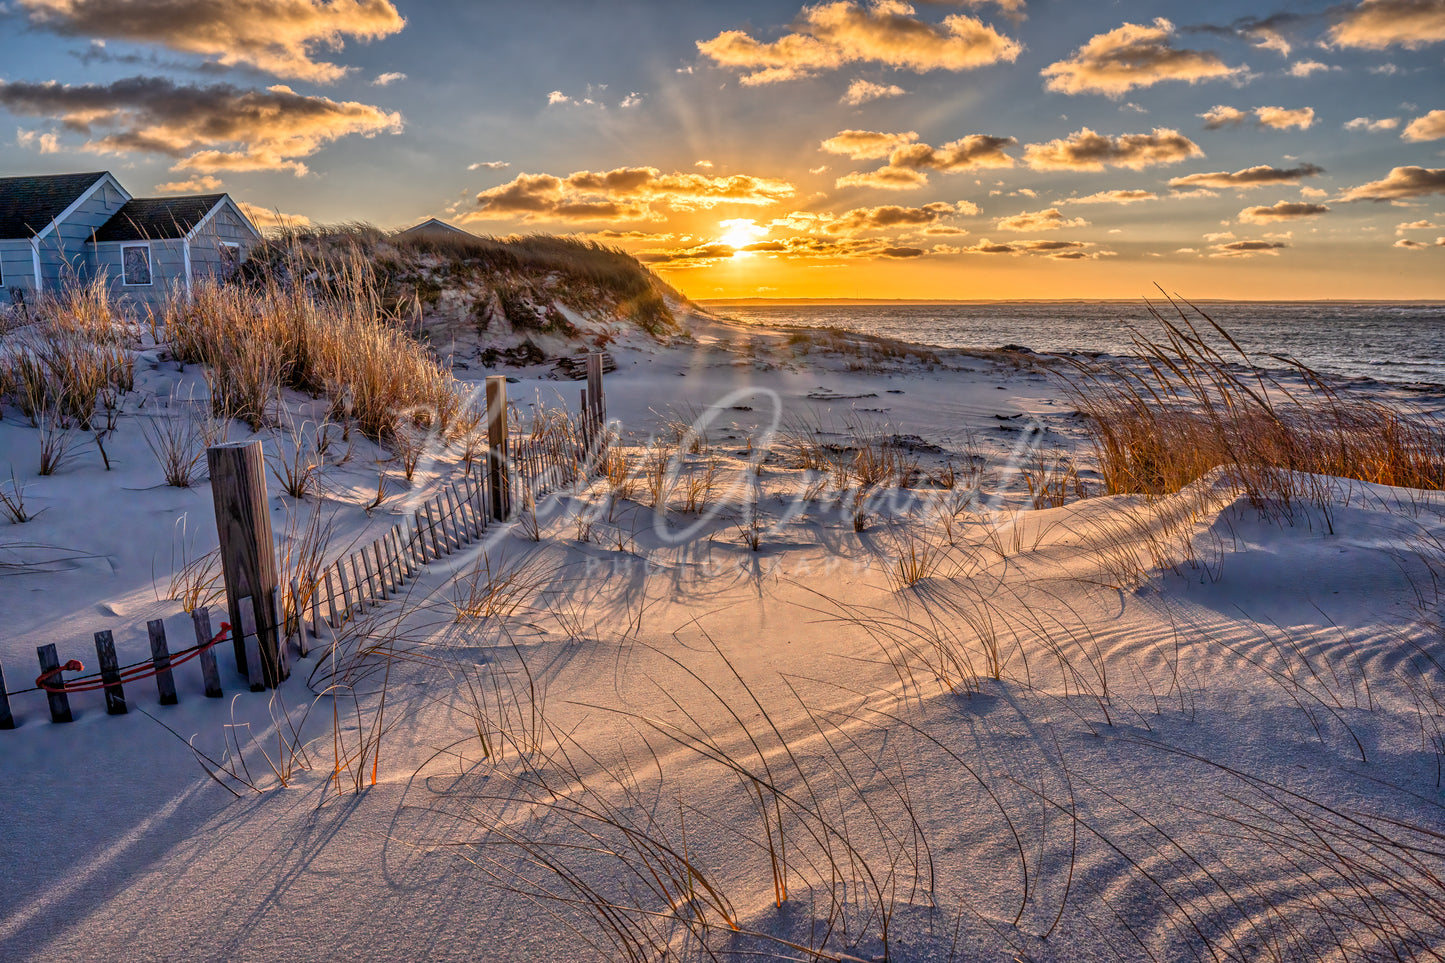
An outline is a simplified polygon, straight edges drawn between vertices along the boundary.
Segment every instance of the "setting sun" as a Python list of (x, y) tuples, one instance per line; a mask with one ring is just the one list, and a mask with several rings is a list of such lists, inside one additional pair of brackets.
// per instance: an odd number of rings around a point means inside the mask
[(718, 226), (724, 231), (718, 242), (734, 249), (733, 257), (748, 257), (753, 253), (743, 249), (767, 235), (770, 229), (758, 225), (754, 219), (748, 218), (722, 220)]

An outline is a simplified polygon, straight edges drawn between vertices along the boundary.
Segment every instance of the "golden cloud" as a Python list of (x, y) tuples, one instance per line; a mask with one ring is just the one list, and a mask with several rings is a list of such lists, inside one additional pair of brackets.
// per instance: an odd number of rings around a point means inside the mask
[(1171, 179), (1168, 183), (1171, 188), (1190, 187), (1248, 189), (1283, 184), (1297, 184), (1302, 177), (1315, 176), (1324, 173), (1324, 169), (1313, 164), (1306, 163), (1294, 168), (1282, 169), (1261, 165), (1232, 172), (1214, 172), (1194, 174)]
[(1396, 241), (1393, 246), (1397, 248), (1416, 250), (1423, 250), (1432, 247), (1445, 247), (1445, 237), (1437, 237), (1433, 243), (1422, 242), (1403, 238)]
[(1249, 116), (1250, 112), (1226, 105), (1216, 105), (1204, 113), (1198, 115), (1204, 120), (1205, 129), (1218, 129), (1225, 126), (1238, 126)]
[[(929, 183), (925, 171), (953, 172), (982, 168), (1010, 168), (1016, 162), (1004, 149), (1017, 143), (1016, 138), (987, 135), (969, 135), (958, 140), (936, 147), (924, 144), (906, 142), (889, 152), (887, 165), (874, 171), (853, 173), (837, 178), (836, 187), (863, 186), (896, 190), (913, 189)], [(917, 136), (909, 132), (910, 138)]]
[(1329, 213), (1330, 209), (1327, 205), (1299, 202), (1280, 201), (1270, 206), (1256, 206), (1243, 209), (1239, 214), (1239, 220), (1244, 223), (1264, 224), (1279, 221), (1294, 220)]
[(1436, 194), (1445, 194), (1445, 169), (1428, 169), (1415, 166), (1394, 167), (1385, 178), (1358, 186), (1345, 192), (1340, 199), (1346, 201), (1360, 200), (1381, 201), (1395, 201)]
[(1228, 68), (1215, 53), (1171, 47), (1174, 25), (1166, 18), (1156, 18), (1152, 26), (1128, 23), (1107, 33), (1095, 35), (1069, 58), (1047, 66), (1040, 73), (1047, 78), (1047, 89), (1067, 94), (1101, 93), (1116, 99), (1135, 87), (1147, 87), (1166, 80), (1193, 82), (1235, 76), (1247, 71), (1245, 67)]
[(658, 207), (687, 211), (714, 207), (721, 204), (768, 205), (793, 195), (796, 189), (786, 181), (742, 175), (715, 177), (694, 173), (663, 173), (655, 167), (633, 167), (603, 172), (577, 171), (563, 178), (548, 174), (520, 174), (510, 182), (477, 194), (478, 209), (462, 217), (463, 221), (517, 219), (527, 223), (539, 221), (662, 220)]
[(995, 223), (996, 229), (1022, 233), (1088, 226), (1088, 222), (1082, 218), (1067, 219), (1056, 207), (1043, 210), (1030, 212), (1021, 212), (1016, 215), (999, 219)]
[(817, 225), (826, 231), (847, 234), (856, 234), (872, 230), (880, 230), (901, 227), (924, 227), (959, 214), (977, 214), (977, 207), (967, 200), (956, 203), (936, 202), (919, 207), (906, 207), (894, 205), (852, 209), (840, 215), (822, 218)]
[(1210, 257), (1252, 257), (1259, 254), (1266, 254), (1272, 256), (1278, 256), (1278, 251), (1290, 246), (1286, 243), (1279, 241), (1249, 240), (1244, 240), (1210, 246), (1213, 252)]
[(1150, 191), (1139, 189), (1116, 189), (1098, 192), (1085, 196), (1068, 198), (1064, 203), (1077, 204), (1092, 204), (1111, 203), (1125, 205), (1145, 201), (1158, 199), (1158, 195)]
[(873, 171), (851, 173), (836, 179), (835, 186), (839, 188), (852, 187), (863, 187), (890, 190), (910, 190), (925, 186), (928, 182), (927, 175), (916, 171), (902, 168), (883, 167)]
[(1138, 170), (1153, 165), (1177, 163), (1191, 157), (1202, 157), (1204, 152), (1193, 141), (1173, 129), (1157, 128), (1148, 134), (1127, 134), (1114, 137), (1103, 135), (1085, 127), (1067, 137), (1039, 144), (1029, 144), (1025, 149), (1025, 162), (1034, 169), (1054, 170), (1103, 171), (1107, 165)]
[(1346, 13), (1329, 30), (1329, 38), (1335, 45), (1379, 50), (1394, 45), (1417, 49), (1428, 44), (1445, 40), (1445, 0), (1364, 0), (1359, 5)]
[(155, 190), (160, 193), (165, 194), (173, 193), (180, 194), (213, 193), (221, 191), (223, 184), (220, 179), (210, 175), (201, 175), (186, 180), (167, 182), (156, 185)]
[(311, 220), (303, 215), (282, 213), (276, 210), (265, 208), (245, 202), (238, 202), (239, 207), (257, 228), (261, 230), (303, 227), (311, 225)]
[(973, 17), (952, 14), (936, 26), (913, 17), (914, 8), (900, 0), (879, 0), (867, 5), (846, 0), (805, 7), (795, 24), (795, 30), (772, 42), (762, 42), (739, 30), (724, 31), (710, 40), (696, 42), (699, 51), (719, 65), (750, 71), (741, 78), (744, 85), (758, 85), (807, 77), (851, 63), (872, 63), (919, 72), (938, 70), (962, 71), (1001, 61), (1014, 61), (1022, 46)]
[(103, 85), (70, 85), (0, 81), (0, 106), (14, 113), (59, 118), (66, 129), (87, 137), (82, 149), (98, 152), (141, 152), (178, 157), (173, 169), (211, 173), (224, 170), (291, 170), (299, 176), (308, 170), (299, 159), (312, 155), (331, 142), (350, 134), (371, 135), (402, 130), (402, 115), (357, 102), (340, 102), (321, 97), (301, 95), (281, 84), (264, 90), (238, 88), (230, 84), (180, 85), (166, 78), (138, 76)]
[(892, 98), (905, 95), (907, 91), (896, 85), (884, 85), (862, 79), (854, 79), (839, 102), (852, 106), (858, 106), (871, 101), (888, 98)]
[(1260, 125), (1277, 129), (1297, 128), (1302, 130), (1310, 128), (1314, 121), (1314, 111), (1309, 107), (1290, 109), (1273, 106), (1262, 106), (1254, 109)]
[(348, 37), (365, 41), (393, 35), (402, 29), (406, 23), (390, 0), (248, 0), (239, 3), (216, 0), (18, 0), (32, 23), (62, 35), (158, 44), (180, 52), (216, 57), (220, 65), (248, 65), (275, 75), (324, 82), (338, 80), (349, 68), (312, 58), (316, 49), (340, 49)]
[(987, 254), (1021, 256), (1035, 255), (1064, 260), (1091, 259), (1107, 256), (1114, 256), (1114, 252), (1108, 251), (1090, 252), (1086, 250), (1094, 246), (1092, 242), (1057, 240), (1028, 240), (999, 243), (985, 238), (972, 245), (964, 246), (940, 245), (935, 246), (936, 253), (963, 254)]
[(828, 152), (847, 156), (854, 160), (883, 158), (899, 147), (916, 141), (919, 135), (912, 131), (896, 133), (879, 132), (849, 129), (843, 131), (821, 142), (820, 148)]
[(725, 260), (739, 252), (780, 259), (911, 259), (925, 256), (930, 252), (921, 248), (901, 245), (887, 239), (834, 238), (811, 236), (799, 236), (755, 242), (736, 249), (725, 244), (712, 243), (683, 248), (657, 249), (640, 252), (637, 256), (642, 261), (675, 267), (699, 267)]
[(1410, 122), (1401, 135), (1402, 139), (1414, 142), (1419, 142), (1435, 140), (1445, 137), (1445, 110), (1436, 109)]
[(909, 144), (899, 147), (889, 154), (889, 167), (913, 170), (929, 170), (948, 172), (981, 168), (1005, 168), (1014, 166), (1014, 160), (1004, 149), (1017, 144), (1016, 138), (974, 134), (945, 144), (938, 148), (923, 144)]

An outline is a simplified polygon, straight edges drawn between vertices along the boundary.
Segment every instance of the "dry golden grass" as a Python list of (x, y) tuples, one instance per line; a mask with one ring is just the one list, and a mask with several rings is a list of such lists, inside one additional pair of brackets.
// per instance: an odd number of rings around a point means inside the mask
[[(402, 418), (446, 434), (460, 405), (449, 374), (426, 348), (411, 338), (400, 318), (385, 313), (373, 269), (357, 253), (311, 284), (287, 282), (281, 274), (272, 271), (250, 286), (197, 283), (188, 302), (178, 297), (166, 307), (165, 335), (181, 360), (207, 364), (215, 409), (247, 422), (254, 430), (266, 422), (268, 411), (282, 387), (328, 395), (333, 419), (351, 418), (365, 435), (377, 439), (393, 437)], [(304, 276), (298, 264), (290, 276)]]
[(98, 395), (109, 389), (128, 391), (134, 386), (134, 361), (129, 349), (136, 347), (135, 331), (118, 321), (111, 305), (107, 283), (102, 276), (89, 283), (67, 285), (59, 294), (42, 296), (31, 310), (32, 324), (7, 332), (0, 341), (10, 350), (0, 353), (0, 392), (12, 395), (21, 411), (37, 426), (47, 415), (65, 426), (75, 423), (88, 431)]
[(1300, 381), (1295, 387), (1261, 370), (1225, 329), (1192, 304), (1193, 316), (1174, 303), (1177, 321), (1150, 307), (1163, 332), (1161, 340), (1136, 339), (1143, 365), (1102, 368), (1080, 364), (1065, 378), (1069, 392), (1086, 417), (1106, 493), (1174, 493), (1216, 468), (1255, 504), (1282, 507), (1323, 496), (1304, 476), (1323, 475), (1433, 491), (1445, 487), (1445, 424), (1403, 406), (1348, 394), (1297, 362), (1276, 355), (1272, 362), (1291, 366)]

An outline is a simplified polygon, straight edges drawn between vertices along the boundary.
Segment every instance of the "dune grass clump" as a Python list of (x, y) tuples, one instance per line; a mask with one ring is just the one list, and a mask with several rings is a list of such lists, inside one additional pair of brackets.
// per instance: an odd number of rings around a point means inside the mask
[(7, 331), (0, 341), (0, 393), (11, 396), (32, 425), (38, 426), (47, 418), (65, 427), (75, 424), (87, 431), (99, 396), (105, 391), (130, 391), (134, 385), (134, 362), (131, 350), (137, 346), (134, 330), (118, 321), (110, 299), (108, 282), (102, 275), (85, 284), (67, 284), (59, 293), (42, 295), (30, 311), (31, 323)]
[(446, 433), (460, 403), (445, 369), (425, 348), (411, 337), (399, 317), (384, 310), (375, 272), (357, 253), (308, 283), (293, 279), (307, 273), (299, 263), (288, 273), (268, 271), (250, 285), (225, 285), (208, 281), (195, 284), (190, 300), (177, 298), (167, 306), (164, 318), (166, 337), (180, 360), (206, 364), (216, 411), (244, 421), (255, 431), (265, 423), (282, 387), (329, 397), (334, 419), (351, 418), (364, 435), (376, 439), (393, 437), (402, 419)]
[(1287, 510), (1295, 502), (1322, 498), (1305, 476), (1332, 476), (1384, 485), (1433, 490), (1445, 488), (1445, 424), (1400, 405), (1348, 393), (1293, 359), (1273, 354), (1270, 359), (1289, 368), (1299, 380), (1297, 385), (1264, 371), (1223, 327), (1196, 306), (1171, 301), (1177, 321), (1148, 306), (1163, 332), (1160, 339), (1135, 338), (1142, 364), (1103, 368), (1079, 362), (1065, 377), (1066, 387), (1086, 418), (1106, 494), (1161, 495), (1176, 492), (1215, 469), (1259, 507), (1270, 505)]

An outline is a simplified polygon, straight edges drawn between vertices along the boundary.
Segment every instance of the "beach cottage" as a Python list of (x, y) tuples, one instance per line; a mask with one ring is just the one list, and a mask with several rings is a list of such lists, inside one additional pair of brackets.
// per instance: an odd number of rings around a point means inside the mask
[(204, 277), (227, 277), (236, 270), (262, 236), (227, 193), (135, 199), (110, 172), (0, 178), (0, 306), (34, 299), (36, 295), (104, 276), (117, 303), (138, 311), (158, 308), (173, 291), (190, 292), (194, 281)]

